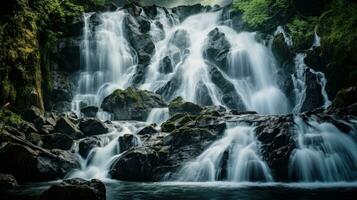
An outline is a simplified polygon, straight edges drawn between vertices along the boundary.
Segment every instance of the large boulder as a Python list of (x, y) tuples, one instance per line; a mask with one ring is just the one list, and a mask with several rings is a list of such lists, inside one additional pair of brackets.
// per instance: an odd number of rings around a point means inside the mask
[(190, 145), (200, 143), (206, 140), (210, 140), (213, 141), (216, 136), (212, 132), (207, 129), (195, 128), (182, 128), (174, 131), (164, 138), (164, 144), (167, 145), (171, 145), (176, 147), (179, 146)]
[(340, 108), (347, 107), (356, 103), (357, 103), (357, 86), (352, 86), (354, 87), (345, 88), (339, 91), (334, 99), (331, 104), (329, 110), (334, 110)]
[(83, 137), (83, 134), (73, 122), (67, 117), (60, 117), (57, 121), (55, 126), (55, 130), (59, 132), (67, 135), (71, 138), (73, 139), (77, 139)]
[(229, 53), (231, 46), (227, 40), (224, 33), (220, 32), (218, 28), (213, 29), (210, 33), (209, 31), (207, 42), (205, 48), (204, 54), (204, 58), (208, 60), (225, 72), (227, 72), (228, 71), (227, 66), (227, 58), (229, 57)]
[(130, 148), (135, 147), (139, 145), (139, 140), (135, 135), (131, 134), (124, 134), (124, 135), (119, 137), (118, 140), (119, 144), (120, 152), (123, 152), (130, 149)]
[(38, 181), (44, 181), (57, 179), (62, 178), (66, 175), (67, 172), (77, 167), (78, 167), (78, 163), (74, 160), (74, 156), (66, 152), (60, 150), (52, 151), (51, 152), (35, 146), (27, 145), (23, 145), (15, 143), (5, 143), (0, 149), (0, 161), (1, 163), (0, 168), (0, 172), (13, 174), (19, 182)]
[(193, 5), (186, 5), (178, 6), (172, 9), (172, 12), (178, 15), (181, 22), (183, 21), (188, 17), (202, 12), (204, 11), (208, 11), (212, 8), (209, 6), (204, 6), (200, 4), (197, 4)]
[(18, 183), (13, 175), (9, 174), (0, 174), (0, 191), (5, 190), (13, 189), (19, 186)]
[(102, 146), (101, 145), (101, 141), (99, 137), (97, 136), (92, 136), (94, 137), (89, 137), (85, 138), (79, 142), (78, 147), (79, 148), (78, 152), (82, 157), (86, 158), (91, 150), (96, 147)]
[(112, 178), (125, 181), (153, 181), (154, 179), (153, 174), (155, 169), (159, 164), (159, 157), (156, 151), (152, 149), (147, 148), (139, 148), (129, 151), (128, 151), (118, 158), (113, 164), (109, 172)]
[(103, 122), (98, 119), (94, 118), (91, 118), (83, 120), (79, 123), (79, 128), (84, 134), (84, 135), (88, 136), (97, 135), (101, 134), (108, 133), (109, 129)]
[(176, 98), (170, 102), (169, 107), (169, 111), (171, 116), (172, 116), (178, 113), (189, 113), (195, 115), (199, 114), (203, 109), (202, 107), (198, 105), (191, 102), (187, 102), (182, 99), (182, 97), (178, 97)]
[(321, 93), (322, 89), (321, 85), (319, 83), (319, 79), (318, 75), (312, 72), (308, 69), (305, 72), (305, 76), (306, 88), (305, 92), (306, 92), (304, 101), (301, 108), (300, 112), (310, 111), (323, 105), (324, 101), (323, 97)]
[(47, 149), (57, 149), (68, 150), (72, 147), (73, 143), (73, 139), (71, 138), (67, 135), (59, 133), (52, 133), (54, 134), (45, 135), (43, 138), (43, 147)]
[(294, 55), (294, 54), (288, 44), (286, 42), (283, 33), (278, 33), (280, 34), (275, 35), (273, 39), (272, 46), (272, 51), (275, 57), (279, 61), (281, 66), (286, 66), (288, 63), (293, 61)]
[(89, 181), (80, 178), (76, 178), (72, 179), (65, 180), (60, 183), (53, 185), (41, 195), (41, 200), (61, 200), (65, 199), (70, 200), (77, 200), (81, 199), (92, 200), (106, 200), (106, 189), (104, 183), (97, 179), (93, 179)]
[(80, 110), (82, 114), (86, 117), (96, 117), (97, 113), (99, 109), (98, 107), (94, 106), (88, 106), (86, 107), (80, 109), (82, 110)]
[(160, 96), (154, 93), (147, 91), (140, 90), (130, 87), (125, 90), (119, 90), (121, 89), (116, 90), (110, 95), (103, 100), (101, 107), (103, 110), (114, 114), (114, 119), (119, 120), (138, 120), (145, 121), (152, 108), (168, 107), (167, 105)]

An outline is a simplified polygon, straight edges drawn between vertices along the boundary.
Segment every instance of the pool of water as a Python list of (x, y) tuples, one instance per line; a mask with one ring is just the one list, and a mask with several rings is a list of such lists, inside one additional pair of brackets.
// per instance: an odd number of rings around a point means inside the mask
[[(289, 184), (281, 183), (240, 183), (218, 182), (193, 183), (191, 182), (160, 182), (148, 183), (126, 182), (107, 180), (105, 182), (107, 190), (107, 200), (125, 200), (129, 199), (146, 200), (165, 200), (167, 199), (174, 200), (186, 199), (225, 200), (265, 200), (269, 199), (280, 200), (333, 200), (338, 199), (355, 200), (357, 196), (357, 182), (349, 183), (293, 183)], [(0, 200), (28, 200), (39, 199), (42, 192), (55, 182), (49, 182), (21, 186), (23, 187), (4, 193), (0, 193)]]

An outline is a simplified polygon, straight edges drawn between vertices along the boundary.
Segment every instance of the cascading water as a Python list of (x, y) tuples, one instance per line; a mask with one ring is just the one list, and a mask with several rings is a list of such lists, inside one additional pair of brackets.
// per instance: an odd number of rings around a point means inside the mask
[(289, 173), (291, 181), (312, 182), (317, 181), (324, 182), (353, 181), (357, 174), (357, 145), (353, 138), (347, 133), (342, 132), (331, 123), (319, 123), (315, 120), (304, 122), (300, 117), (296, 117), (295, 121), (297, 132), (298, 147), (294, 151), (290, 159)]
[(73, 171), (68, 174), (67, 178), (79, 177), (88, 179), (95, 178), (107, 178), (109, 168), (114, 160), (119, 157), (122, 152), (118, 139), (122, 136), (126, 134), (131, 134), (137, 138), (137, 142), (141, 140), (137, 137), (135, 135), (136, 132), (148, 124), (144, 122), (132, 122), (113, 122), (114, 124), (113, 131), (109, 133), (104, 135), (100, 135), (96, 136), (98, 139), (100, 145), (91, 149), (87, 156), (88, 157), (83, 158), (79, 153), (79, 147), (78, 143), (81, 141), (77, 141), (74, 146), (74, 150), (79, 161), (81, 168)]
[(265, 162), (260, 158), (258, 147), (258, 143), (255, 138), (253, 128), (245, 126), (241, 126), (237, 125), (227, 129), (223, 138), (215, 142), (195, 160), (186, 164), (177, 174), (179, 181), (211, 181), (224, 180), (240, 182), (245, 181), (260, 181), (264, 182), (269, 181), (273, 181), (273, 179), (269, 169)]
[[(328, 106), (330, 102), (325, 91), (326, 81), (324, 74), (308, 68), (304, 62), (305, 54), (297, 54), (295, 60), (295, 73), (291, 75), (293, 82), (296, 102), (290, 102), (277, 83), (276, 62), (270, 48), (257, 41), (255, 33), (242, 32), (238, 33), (222, 22), (221, 11), (202, 13), (191, 16), (180, 23), (177, 16), (169, 10), (157, 7), (157, 15), (150, 18), (143, 9), (139, 15), (148, 18), (150, 29), (148, 33), (155, 44), (155, 50), (148, 65), (142, 82), (137, 87), (159, 93), (167, 100), (180, 96), (188, 101), (218, 105), (236, 109), (238, 105), (228, 105), (227, 97), (234, 101), (240, 101), (245, 110), (254, 110), (261, 114), (283, 114), (291, 112), (300, 113), (306, 94), (306, 85), (305, 74), (307, 70), (316, 75), (324, 101), (324, 107)], [(117, 88), (123, 89), (131, 85), (138, 66), (138, 54), (128, 41), (124, 28), (125, 18), (130, 14), (124, 10), (99, 14), (84, 14), (83, 40), (81, 45), (82, 69), (79, 77), (77, 94), (73, 101), (73, 111), (80, 113), (81, 104), (99, 106), (104, 98)], [(215, 181), (219, 180), (238, 181), (253, 181), (268, 182), (274, 180), (269, 168), (259, 154), (259, 144), (255, 138), (253, 127), (237, 125), (228, 129), (223, 137), (215, 142), (195, 160), (186, 164), (177, 175), (180, 181)], [(307, 123), (296, 120), (299, 144), (290, 161), (290, 178), (295, 181), (332, 181), (349, 180), (355, 176), (356, 162), (356, 144), (330, 124), (318, 124), (314, 121)], [(83, 159), (78, 153), (78, 158), (82, 168), (70, 173), (68, 177), (105, 178), (112, 163), (121, 153), (118, 138), (125, 134), (134, 134), (141, 128), (152, 123), (160, 124), (169, 118), (168, 108), (153, 108), (145, 122), (113, 122), (117, 127), (113, 132), (100, 136), (100, 147), (93, 148), (87, 157)], [(229, 46), (223, 69), (212, 61), (207, 52), (211, 32), (223, 35)], [(294, 45), (289, 37), (280, 26), (276, 33), (283, 33), (286, 43), (290, 46)], [(315, 40), (312, 49), (320, 45), (319, 38), (315, 32)], [(108, 119), (106, 113), (99, 111), (98, 118)], [(96, 24), (90, 21), (92, 17), (96, 17)], [(78, 145), (74, 148), (78, 152)]]

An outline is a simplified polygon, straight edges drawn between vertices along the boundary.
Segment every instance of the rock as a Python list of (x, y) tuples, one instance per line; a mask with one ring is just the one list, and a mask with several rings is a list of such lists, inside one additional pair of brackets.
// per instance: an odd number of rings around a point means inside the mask
[(191, 102), (186, 102), (181, 98), (183, 97), (177, 97), (177, 98), (171, 101), (169, 105), (169, 111), (171, 116), (172, 116), (178, 113), (189, 113), (195, 115), (199, 114), (203, 109), (202, 107)]
[(79, 125), (80, 130), (84, 133), (84, 135), (88, 136), (104, 134), (104, 133), (108, 133), (109, 129), (103, 122), (98, 119), (94, 118), (89, 118), (91, 119), (86, 119), (80, 122)]
[(330, 111), (337, 110), (335, 109), (347, 107), (357, 103), (357, 86), (355, 86), (351, 87), (345, 88), (339, 91), (328, 109)]
[(109, 173), (111, 176), (111, 178), (126, 181), (154, 181), (153, 172), (159, 164), (159, 157), (157, 153), (153, 149), (143, 148), (138, 148), (126, 152), (115, 161), (111, 167)]
[(80, 110), (82, 114), (86, 117), (96, 117), (97, 113), (99, 109), (98, 107), (94, 106), (86, 106), (88, 107), (80, 108), (82, 109)]
[(64, 152), (60, 150), (50, 152), (38, 147), (34, 146), (28, 146), (24, 144), (22, 145), (14, 143), (5, 143), (0, 149), (0, 171), (4, 173), (8, 173), (13, 174), (16, 179), (20, 182), (24, 182), (45, 181), (57, 179), (62, 178), (71, 170), (78, 167), (78, 163), (74, 159), (71, 154)]
[(261, 152), (264, 159), (272, 171), (276, 181), (288, 181), (288, 172), (290, 155), (295, 148), (295, 133), (293, 129), (294, 128), (293, 117), (289, 116), (282, 116), (280, 117), (269, 117), (255, 129), (256, 137), (261, 143)]
[(9, 174), (0, 174), (0, 191), (6, 190), (13, 189), (19, 186), (18, 183), (13, 175)]
[(150, 125), (140, 130), (137, 134), (138, 135), (151, 135), (158, 132), (153, 125)]
[(26, 134), (26, 140), (30, 142), (35, 145), (40, 146), (41, 146), (43, 142), (42, 143), (42, 138), (39, 134), (35, 132), (31, 132), (31, 133)]
[(227, 80), (217, 68), (216, 66), (210, 65), (210, 74), (212, 82), (215, 84), (222, 93), (223, 94), (222, 99), (223, 103), (228, 107), (231, 109), (245, 110), (245, 106), (242, 100), (238, 94), (237, 94), (233, 84)]
[(186, 18), (195, 14), (201, 13), (201, 12), (205, 11), (209, 11), (210, 9), (210, 7), (208, 6), (204, 6), (200, 4), (196, 4), (194, 5), (185, 5), (174, 7), (172, 10), (172, 12), (178, 15), (181, 22), (185, 20)]
[(24, 118), (25, 120), (34, 124), (37, 126), (41, 126), (46, 123), (46, 119), (45, 119), (43, 111), (42, 110), (35, 106), (31, 106), (29, 109), (25, 110), (24, 114)]
[(74, 38), (67, 38), (60, 41), (59, 42), (59, 51), (58, 59), (59, 69), (61, 70), (69, 73), (73, 73), (79, 70), (81, 65), (80, 64), (80, 40), (78, 40)]
[(169, 100), (173, 98), (174, 98), (175, 91), (177, 91), (180, 87), (181, 82), (181, 78), (176, 76), (175, 76), (163, 86), (156, 91), (156, 93), (162, 96), (165, 100)]
[(61, 113), (70, 112), (72, 108), (71, 106), (71, 102), (67, 101), (58, 101), (60, 102), (55, 102), (52, 106), (52, 111), (54, 112)]
[(321, 85), (319, 84), (319, 80), (316, 74), (312, 73), (310, 70), (306, 70), (305, 72), (306, 86), (306, 93), (304, 101), (300, 110), (300, 112), (310, 111), (323, 105), (324, 101), (323, 97), (321, 93), (322, 89)]
[(73, 143), (73, 139), (72, 139), (68, 136), (64, 134), (58, 133), (52, 133), (54, 134), (46, 135), (43, 138), (43, 147), (49, 149), (57, 149), (68, 150), (72, 147)]
[(167, 74), (173, 72), (173, 68), (170, 58), (167, 56), (166, 56), (160, 61), (159, 72), (162, 73)]
[(55, 69), (53, 73), (53, 80), (52, 82), (53, 84), (51, 92), (51, 99), (52, 103), (55, 103), (63, 101), (67, 102), (71, 102), (73, 98), (73, 96), (72, 92), (74, 91), (75, 87), (73, 83), (70, 79), (70, 74), (66, 73), (67, 72), (62, 72), (57, 69)]
[(119, 137), (118, 140), (119, 144), (120, 152), (123, 152), (128, 150), (133, 147), (135, 147), (139, 145), (139, 139), (132, 134), (124, 134), (124, 135)]
[(168, 107), (167, 105), (160, 96), (154, 93), (148, 91), (140, 90), (130, 87), (125, 90), (119, 90), (121, 89), (116, 90), (110, 95), (105, 98), (101, 106), (103, 110), (114, 114), (114, 120), (139, 120), (144, 121), (147, 119), (148, 115), (152, 108)]
[(228, 56), (231, 46), (227, 40), (224, 33), (220, 32), (218, 28), (215, 28), (215, 29), (210, 32), (209, 32), (208, 36), (207, 43), (204, 48), (204, 58), (211, 62), (222, 70), (227, 73), (228, 72), (227, 65), (227, 60)]
[(104, 184), (100, 180), (94, 179), (88, 181), (80, 178), (76, 178), (72, 179), (65, 180), (60, 183), (53, 185), (41, 195), (41, 200), (61, 200), (65, 199), (70, 200), (77, 200), (81, 199), (92, 200), (106, 200), (106, 189)]
[(77, 139), (83, 137), (83, 134), (71, 120), (67, 117), (60, 117), (57, 121), (55, 126), (55, 130), (59, 132), (67, 135), (71, 138), (73, 139)]
[[(293, 61), (294, 55), (291, 49), (285, 41), (285, 39), (283, 33), (280, 33), (275, 36), (274, 36), (272, 44), (272, 51), (275, 57), (281, 64), (282, 65)], [(289, 71), (291, 71), (290, 69)]]
[(91, 137), (88, 137), (84, 139), (79, 142), (79, 154), (84, 158), (86, 158), (91, 150), (96, 147), (102, 146), (101, 145), (101, 141), (99, 137), (95, 136)]
[(178, 146), (191, 145), (189, 144), (199, 143), (207, 139), (212, 140), (216, 137), (215, 136), (212, 132), (207, 129), (193, 128), (181, 128), (174, 131), (164, 138), (164, 144), (167, 145), (172, 145), (176, 147)]

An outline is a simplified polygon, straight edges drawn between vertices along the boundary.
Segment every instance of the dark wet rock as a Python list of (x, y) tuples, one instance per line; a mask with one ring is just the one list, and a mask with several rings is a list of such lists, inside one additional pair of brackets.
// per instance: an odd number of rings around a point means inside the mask
[(97, 111), (98, 113), (99, 108), (95, 106), (89, 106), (85, 107), (80, 110), (82, 114), (86, 117), (96, 117)]
[(152, 149), (144, 148), (142, 147), (126, 152), (115, 161), (111, 167), (110, 172), (111, 178), (126, 181), (154, 181), (153, 172), (159, 164), (159, 157), (156, 151)]
[(276, 181), (287, 181), (288, 179), (289, 158), (296, 145), (295, 138), (293, 118), (288, 116), (267, 117), (255, 130), (256, 135), (257, 139), (261, 142), (261, 150), (264, 161), (265, 160), (272, 171)]
[(28, 121), (29, 122), (33, 123), (37, 126), (43, 126), (41, 125), (45, 124), (45, 119), (43, 115), (44, 114), (42, 110), (37, 107), (33, 106), (32, 105), (29, 109), (25, 110), (24, 115), (24, 120)]
[(167, 74), (173, 72), (173, 68), (170, 58), (167, 56), (166, 56), (160, 61), (159, 72), (162, 73)]
[(79, 142), (78, 146), (79, 150), (78, 150), (80, 155), (85, 158), (87, 157), (89, 153), (93, 148), (101, 146), (101, 141), (99, 137), (95, 136), (91, 137), (89, 137), (85, 138)]
[(350, 106), (356, 103), (357, 103), (357, 86), (353, 86), (353, 87), (346, 88), (339, 91), (328, 109), (331, 111), (335, 110), (339, 108), (342, 108)]
[(79, 125), (79, 129), (83, 132), (85, 136), (99, 135), (101, 134), (108, 133), (109, 129), (103, 122), (98, 119), (94, 118), (88, 118), (90, 119), (85, 119), (80, 122)]
[(217, 67), (211, 65), (210, 68), (210, 74), (212, 82), (220, 89), (223, 95), (222, 98), (223, 103), (230, 108), (233, 109), (245, 110), (245, 107), (243, 102), (240, 97), (236, 92), (233, 84), (230, 82), (225, 78)]
[(306, 70), (305, 72), (306, 86), (306, 94), (305, 99), (301, 108), (300, 112), (310, 111), (323, 105), (324, 102), (323, 97), (321, 93), (322, 89), (321, 85), (319, 84), (319, 80), (316, 74), (312, 73), (310, 70)]
[(169, 100), (173, 98), (174, 96), (175, 90), (176, 92), (179, 88), (181, 83), (181, 78), (179, 77), (174, 77), (169, 81), (162, 87), (157, 90), (156, 93), (162, 96), (165, 100)]
[(254, 114), (259, 114), (255, 111), (243, 111), (235, 110), (231, 110), (230, 113), (234, 115), (239, 115)]
[(72, 200), (77, 200), (81, 199), (92, 200), (106, 200), (106, 189), (104, 183), (99, 180), (95, 179), (88, 181), (80, 178), (76, 178), (72, 179), (65, 180), (60, 183), (53, 185), (41, 195), (41, 200), (65, 200), (63, 199)]
[(195, 143), (198, 143), (208, 139), (211, 140), (216, 137), (215, 136), (212, 132), (206, 129), (192, 128), (181, 128), (183, 129), (178, 129), (174, 131), (164, 138), (164, 144), (166, 145), (179, 146), (187, 145)]
[(154, 93), (148, 91), (140, 90), (130, 87), (125, 90), (119, 90), (121, 89), (116, 90), (110, 95), (104, 99), (101, 106), (103, 109), (105, 111), (113, 113), (116, 120), (139, 120), (143, 121), (147, 119), (148, 115), (152, 108), (166, 107), (167, 105), (160, 96)]
[(40, 146), (43, 144), (42, 138), (38, 133), (34, 132), (29, 132), (31, 133), (27, 133), (26, 136), (26, 140), (30, 142), (35, 145)]
[(129, 150), (131, 148), (135, 147), (139, 145), (139, 139), (132, 134), (124, 134), (124, 135), (119, 137), (118, 140), (119, 144), (120, 152), (123, 152)]
[[(13, 174), (18, 181), (22, 182), (31, 181), (41, 181), (52, 180), (60, 178), (63, 178), (68, 171), (78, 167), (77, 163), (74, 159), (70, 153), (64, 152), (60, 150), (52, 151), (51, 152), (35, 146), (32, 146), (23, 141), (22, 144), (12, 143), (6, 143), (1, 147), (0, 152), (0, 162), (2, 163), (0, 166), (0, 171), (4, 173), (8, 173)], [(22, 140), (20, 140), (14, 139), (13, 138), (14, 142), (18, 142)]]
[(80, 68), (80, 40), (76, 40), (75, 38), (65, 38), (67, 39), (62, 39), (59, 43), (59, 47), (58, 62), (60, 69), (69, 73), (77, 72)]
[(83, 137), (83, 134), (77, 127), (70, 119), (71, 118), (65, 117), (60, 117), (57, 121), (55, 126), (55, 130), (61, 133), (68, 135), (70, 138), (75, 139)]
[(73, 92), (75, 88), (74, 84), (73, 83), (71, 79), (70, 81), (70, 74), (67, 72), (62, 72), (58, 69), (55, 69), (53, 73), (53, 80), (52, 82), (53, 84), (51, 92), (51, 99), (52, 103), (54, 103), (63, 101), (67, 102), (71, 102), (73, 98)]
[(137, 134), (138, 135), (151, 135), (158, 132), (153, 125), (150, 125), (140, 130)]
[(204, 109), (200, 106), (191, 102), (187, 102), (182, 99), (182, 97), (178, 97), (176, 98), (170, 102), (169, 107), (169, 111), (172, 116), (178, 113), (183, 113), (198, 114)]
[(218, 28), (215, 28), (215, 29), (210, 32), (209, 32), (206, 46), (204, 47), (205, 49), (204, 54), (204, 58), (208, 60), (225, 72), (229, 71), (228, 70), (227, 67), (227, 60), (229, 52), (231, 47), (229, 43), (226, 38), (224, 33), (220, 32)]
[(18, 183), (13, 175), (9, 174), (2, 174), (1, 172), (0, 177), (0, 191), (5, 190), (13, 189), (19, 186)]
[(61, 113), (70, 112), (72, 108), (71, 102), (67, 101), (61, 101), (53, 103), (51, 111), (52, 110), (54, 112)]
[(43, 138), (43, 147), (47, 149), (57, 149), (68, 150), (72, 147), (73, 143), (73, 139), (72, 139), (67, 135), (59, 133), (52, 133), (54, 134), (45, 135)]
[(291, 49), (285, 41), (285, 39), (283, 33), (280, 33), (275, 36), (274, 36), (272, 44), (272, 50), (275, 57), (281, 64), (293, 61), (294, 55)]

